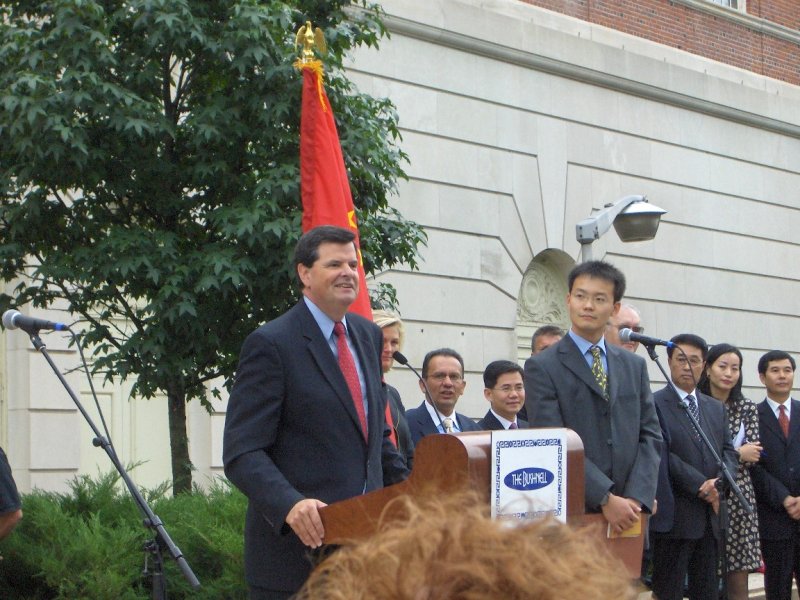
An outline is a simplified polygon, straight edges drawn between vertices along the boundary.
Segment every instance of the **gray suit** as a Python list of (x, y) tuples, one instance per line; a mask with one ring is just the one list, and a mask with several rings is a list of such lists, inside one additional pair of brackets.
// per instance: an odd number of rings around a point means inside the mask
[(600, 512), (600, 502), (608, 492), (637, 500), (646, 512), (651, 512), (656, 489), (661, 441), (661, 431), (649, 385), (646, 363), (642, 358), (610, 344), (606, 344), (608, 371), (609, 401), (605, 399), (584, 357), (568, 334), (561, 341), (526, 361), (524, 374), (527, 412), (532, 427), (566, 427), (575, 431), (583, 441), (585, 453), (585, 486), (586, 508), (587, 512)]

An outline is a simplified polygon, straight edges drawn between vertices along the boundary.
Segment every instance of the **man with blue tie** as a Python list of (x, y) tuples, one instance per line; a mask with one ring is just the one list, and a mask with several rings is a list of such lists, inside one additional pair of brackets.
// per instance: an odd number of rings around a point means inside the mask
[(688, 574), (688, 590), (690, 600), (706, 600), (718, 596), (717, 558), (720, 537), (719, 510), (719, 491), (716, 484), (721, 473), (717, 462), (695, 428), (689, 414), (693, 416), (731, 473), (736, 473), (738, 458), (730, 437), (725, 409), (722, 403), (699, 392), (695, 386), (704, 368), (708, 348), (705, 340), (697, 335), (686, 333), (671, 338), (673, 346), (668, 348), (668, 363), (672, 383), (654, 394), (662, 425), (668, 437), (669, 478), (674, 500), (674, 516), (671, 528), (667, 531), (653, 532), (651, 537), (653, 564), (652, 590), (657, 600), (679, 600), (683, 598), (684, 581)]
[(765, 590), (767, 600), (787, 600), (791, 598), (793, 576), (800, 583), (800, 401), (791, 397), (796, 362), (787, 352), (774, 350), (763, 355), (758, 364), (759, 377), (766, 388), (766, 399), (758, 405), (759, 428), (763, 450), (760, 460), (751, 471), (757, 501), (762, 552), (765, 565)]
[(480, 427), (470, 418), (455, 411), (456, 403), (463, 393), (466, 385), (463, 359), (457, 351), (449, 348), (442, 348), (428, 352), (423, 361), (420, 388), (426, 398), (419, 407), (407, 410), (406, 415), (413, 442), (415, 446), (424, 436), (439, 433), (456, 433), (468, 431), (479, 431)]

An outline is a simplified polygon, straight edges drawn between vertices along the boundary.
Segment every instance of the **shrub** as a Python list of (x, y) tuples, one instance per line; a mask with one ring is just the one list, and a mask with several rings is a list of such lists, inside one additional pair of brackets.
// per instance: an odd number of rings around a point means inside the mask
[[(155, 535), (142, 525), (142, 516), (115, 472), (95, 479), (85, 476), (74, 478), (67, 494), (38, 491), (23, 496), (24, 518), (14, 533), (0, 545), (0, 598), (9, 600), (82, 599), (146, 600), (151, 597), (150, 583), (142, 575), (145, 557), (142, 546)], [(174, 497), (164, 495), (169, 485), (143, 493), (201, 582), (200, 590), (192, 590), (167, 552), (162, 552), (169, 599), (195, 598), (220, 600), (246, 597), (243, 561), (243, 532), (246, 498), (222, 480), (217, 480), (208, 491), (197, 490)]]

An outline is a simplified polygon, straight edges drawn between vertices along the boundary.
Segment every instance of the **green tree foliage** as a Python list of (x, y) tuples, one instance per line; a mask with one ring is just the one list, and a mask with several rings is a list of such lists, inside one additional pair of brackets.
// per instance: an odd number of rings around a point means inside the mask
[(378, 8), (362, 1), (357, 10), (343, 11), (347, 2), (304, 0), (285, 2), (245, 0), (14, 0), (0, 4), (0, 277), (16, 284), (12, 296), (0, 296), (0, 309), (27, 303), (43, 307), (61, 299), (86, 325), (85, 341), (95, 349), (93, 368), (111, 378), (136, 377), (134, 394), (147, 398), (164, 392), (168, 399), (174, 492), (190, 489), (191, 475), (185, 419), (185, 402), (196, 398), (207, 405), (206, 385), (221, 376), (229, 385), (241, 343), (248, 332), (286, 310), (298, 296), (289, 257), (300, 232), (299, 158), (300, 76), (293, 67), (295, 31), (308, 19), (325, 30), (328, 46), (326, 86), (335, 112), (360, 222), (367, 274), (403, 263), (415, 268), (416, 248), (425, 239), (422, 230), (387, 204), (398, 179), (404, 177), (396, 114), (390, 101), (358, 93), (342, 71), (342, 60), (357, 45), (375, 46), (385, 33)]
[[(120, 600), (144, 600), (151, 597), (149, 580), (142, 577), (145, 559), (144, 543), (155, 536), (142, 526), (140, 514), (127, 492), (121, 491), (118, 474), (110, 473), (94, 479), (85, 476), (72, 480), (69, 492), (64, 494), (36, 491), (23, 497), (24, 517), (14, 533), (0, 544), (0, 598), (7, 600), (57, 599), (70, 600), (113, 598)], [(206, 493), (196, 490), (173, 497), (164, 493), (168, 486), (144, 494), (202, 584), (200, 590), (192, 590), (168, 552), (163, 552), (164, 570), (170, 599), (186, 598), (216, 600), (244, 598), (247, 594), (244, 576), (242, 545), (246, 500), (242, 494), (225, 483), (217, 481)]]

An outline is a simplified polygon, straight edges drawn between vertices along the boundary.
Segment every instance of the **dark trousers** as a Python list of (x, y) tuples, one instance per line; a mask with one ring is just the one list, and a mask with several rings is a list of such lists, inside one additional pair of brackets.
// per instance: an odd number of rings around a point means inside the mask
[(718, 552), (718, 543), (708, 523), (704, 535), (697, 539), (677, 539), (665, 537), (656, 533), (651, 535), (653, 566), (652, 591), (659, 600), (679, 600), (683, 599), (684, 581), (688, 574), (688, 597), (692, 600), (712, 600), (718, 597), (718, 588), (719, 584), (717, 572)]
[(800, 538), (796, 534), (793, 538), (782, 540), (761, 540), (761, 546), (765, 568), (764, 579), (766, 596), (766, 600), (790, 600), (793, 574), (800, 588)]
[(249, 586), (249, 600), (290, 600), (294, 592), (290, 592), (275, 590), (271, 590), (255, 586)]

